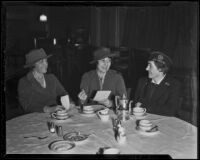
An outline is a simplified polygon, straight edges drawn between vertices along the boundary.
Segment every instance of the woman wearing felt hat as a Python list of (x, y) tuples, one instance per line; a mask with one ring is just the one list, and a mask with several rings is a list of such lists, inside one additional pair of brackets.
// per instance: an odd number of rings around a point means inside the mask
[(63, 96), (67, 94), (68, 94), (57, 78), (52, 74), (46, 74), (48, 66), (47, 58), (51, 57), (51, 55), (46, 55), (45, 51), (41, 48), (42, 49), (35, 49), (30, 51), (26, 56), (26, 63), (23, 68), (30, 68), (30, 72), (25, 76), (21, 78), (18, 85), (18, 89), (19, 101), (21, 105), (25, 112), (52, 112), (61, 108), (61, 106), (57, 104), (57, 99), (59, 96)]
[(89, 63), (94, 64), (96, 63), (96, 69), (88, 72), (83, 75), (82, 78), (80, 86), (81, 92), (78, 94), (79, 100), (86, 103), (89, 102), (88, 100), (92, 99), (97, 91), (102, 90), (107, 90), (111, 91), (109, 98), (98, 102), (99, 103), (104, 105), (108, 107), (111, 107), (113, 103), (113, 99), (115, 95), (121, 96), (124, 94), (126, 97), (126, 89), (124, 81), (122, 75), (111, 69), (110, 70), (111, 62), (111, 58), (116, 56), (116, 54), (115, 53), (111, 53), (111, 49), (104, 47), (99, 47), (94, 53), (94, 60)]
[(170, 116), (175, 116), (179, 105), (179, 96), (180, 84), (177, 80), (173, 78), (168, 75), (168, 72), (172, 64), (172, 61), (170, 57), (163, 53), (161, 52), (155, 51), (150, 54), (150, 55), (146, 69), (148, 72), (148, 78), (143, 78), (139, 79), (138, 85), (135, 94), (135, 98), (136, 106), (141, 106), (146, 107), (147, 111), (147, 112), (155, 114)]

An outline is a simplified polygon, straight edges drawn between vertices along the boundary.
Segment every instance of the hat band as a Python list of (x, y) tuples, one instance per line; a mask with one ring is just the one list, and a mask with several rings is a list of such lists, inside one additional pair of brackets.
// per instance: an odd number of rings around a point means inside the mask
[(166, 64), (164, 61), (157, 59), (156, 60), (155, 58), (151, 60), (154, 61), (162, 63), (162, 64)]

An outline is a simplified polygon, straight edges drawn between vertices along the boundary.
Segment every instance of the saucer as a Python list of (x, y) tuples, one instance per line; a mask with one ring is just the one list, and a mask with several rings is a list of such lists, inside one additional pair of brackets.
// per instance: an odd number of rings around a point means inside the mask
[(86, 140), (88, 137), (88, 135), (77, 133), (79, 132), (70, 132), (66, 134), (63, 136), (63, 139), (67, 141), (78, 142)]
[(104, 154), (120, 154), (120, 150), (116, 148), (107, 148), (109, 149), (105, 149), (103, 153)]
[(94, 110), (83, 110), (83, 113), (86, 114), (90, 114), (94, 113)]
[(151, 136), (156, 135), (160, 132), (157, 127), (155, 130), (149, 131), (145, 131), (139, 128), (141, 127), (137, 126), (136, 125), (136, 130), (141, 134), (147, 136)]
[(68, 112), (67, 112), (58, 111), (54, 113), (58, 116), (64, 116), (68, 114)]
[(53, 141), (53, 142), (49, 144), (49, 149), (56, 152), (60, 152), (69, 150), (75, 147), (75, 144), (72, 142), (70, 142), (62, 140), (56, 140), (58, 141)]
[(89, 113), (91, 114), (85, 113), (80, 113), (82, 116), (87, 117), (93, 117), (97, 115), (94, 113)]
[(137, 116), (133, 114), (133, 116), (137, 119), (142, 119), (146, 118), (147, 114), (147, 113), (142, 114), (144, 115), (138, 116)]
[(96, 115), (94, 110), (90, 111), (88, 111), (82, 110), (84, 111), (80, 112), (81, 115), (91, 117), (91, 116), (95, 116)]

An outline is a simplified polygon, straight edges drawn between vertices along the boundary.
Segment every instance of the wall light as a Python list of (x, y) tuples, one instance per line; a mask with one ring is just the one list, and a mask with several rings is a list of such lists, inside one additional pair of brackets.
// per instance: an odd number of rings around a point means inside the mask
[(45, 14), (41, 14), (39, 17), (39, 20), (42, 22), (46, 22), (47, 20), (47, 16)]
[(56, 45), (57, 41), (56, 43), (56, 38), (53, 38), (53, 44)]

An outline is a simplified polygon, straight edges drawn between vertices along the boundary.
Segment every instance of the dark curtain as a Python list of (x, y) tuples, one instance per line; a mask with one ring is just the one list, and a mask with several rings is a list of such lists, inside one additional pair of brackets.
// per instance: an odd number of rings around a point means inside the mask
[(149, 48), (152, 50), (159, 50), (164, 52), (170, 56), (174, 61), (175, 67), (186, 68), (193, 68), (192, 63), (194, 59), (194, 53), (190, 53), (191, 45), (191, 31), (193, 24), (194, 18), (193, 18), (196, 13), (194, 8), (197, 6), (192, 3), (188, 3), (184, 4), (180, 3), (181, 4), (173, 4), (167, 7), (137, 7), (133, 8), (131, 7), (127, 9), (127, 15), (125, 23), (124, 31), (124, 35), (123, 39), (122, 44), (131, 48), (145, 48), (145, 49)]

